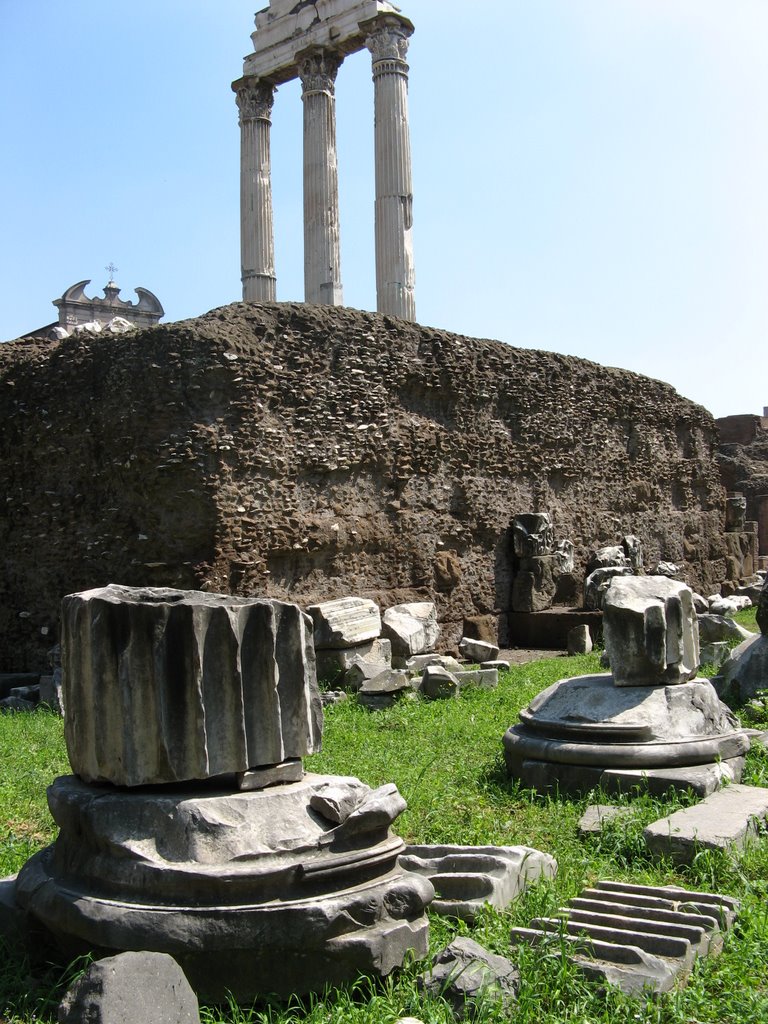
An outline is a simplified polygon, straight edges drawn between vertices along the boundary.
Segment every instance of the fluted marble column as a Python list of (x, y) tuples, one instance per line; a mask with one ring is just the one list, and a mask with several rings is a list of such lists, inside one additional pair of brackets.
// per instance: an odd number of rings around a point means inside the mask
[(232, 87), (236, 94), (241, 132), (241, 254), (242, 292), (244, 301), (276, 301), (276, 291), (270, 145), (271, 113), (274, 100), (274, 85), (261, 79), (245, 77), (233, 83)]
[(408, 320), (415, 320), (415, 281), (412, 236), (412, 179), (408, 108), (408, 65), (405, 60), (413, 27), (408, 20), (396, 15), (382, 15), (368, 22), (363, 26), (367, 32), (366, 44), (372, 55), (375, 98), (375, 166), (376, 188), (375, 216), (376, 236), (377, 308), (380, 312), (396, 315)]
[(335, 104), (335, 78), (342, 59), (331, 51), (313, 47), (298, 56), (298, 70), (301, 81), (304, 113), (304, 243), (305, 299), (307, 303), (338, 305), (343, 304), (340, 264), (340, 235)]

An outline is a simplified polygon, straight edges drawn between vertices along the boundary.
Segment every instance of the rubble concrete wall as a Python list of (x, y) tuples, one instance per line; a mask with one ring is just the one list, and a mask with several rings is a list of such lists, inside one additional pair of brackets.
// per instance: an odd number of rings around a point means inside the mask
[(59, 602), (65, 594), (108, 584), (174, 586), (294, 600), (306, 604), (351, 594), (375, 599), (384, 608), (408, 599), (435, 599), (446, 643), (456, 643), (465, 616), (496, 615), (503, 621), (511, 592), (511, 519), (518, 512), (549, 511), (558, 537), (575, 542), (577, 571), (583, 571), (589, 550), (631, 533), (642, 538), (647, 565), (661, 558), (683, 564), (687, 582), (709, 593), (725, 575), (722, 489), (716, 458), (717, 435), (711, 415), (659, 381), (565, 356), (473, 339), (347, 308), (237, 303), (195, 319), (111, 337), (78, 335), (58, 342), (20, 341), (0, 345), (0, 466), (5, 489), (0, 514), (0, 670), (39, 669), (56, 634)]

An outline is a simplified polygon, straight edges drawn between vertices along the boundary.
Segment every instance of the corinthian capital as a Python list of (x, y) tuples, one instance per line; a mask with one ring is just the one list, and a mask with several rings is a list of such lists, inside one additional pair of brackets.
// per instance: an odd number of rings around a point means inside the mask
[(332, 51), (318, 47), (303, 51), (297, 57), (297, 66), (304, 94), (323, 92), (333, 96), (335, 92), (335, 81), (338, 70), (344, 58)]
[(257, 78), (244, 77), (233, 83), (232, 87), (236, 94), (236, 100), (240, 116), (240, 123), (251, 120), (269, 120), (274, 102), (275, 87), (268, 82)]
[(382, 15), (360, 25), (367, 32), (366, 45), (372, 55), (374, 64), (381, 61), (399, 61), (405, 63), (409, 44), (409, 38), (414, 31), (413, 26), (407, 19), (392, 15)]

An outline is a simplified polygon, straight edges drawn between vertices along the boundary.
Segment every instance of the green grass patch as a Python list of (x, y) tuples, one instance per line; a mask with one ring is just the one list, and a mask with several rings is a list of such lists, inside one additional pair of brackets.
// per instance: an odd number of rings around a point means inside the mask
[[(492, 951), (510, 956), (509, 929), (556, 909), (586, 885), (603, 878), (651, 884), (676, 884), (736, 895), (742, 900), (742, 914), (721, 956), (698, 964), (686, 989), (654, 999), (628, 998), (614, 991), (604, 994), (584, 983), (565, 959), (557, 939), (548, 949), (514, 949), (523, 976), (519, 1002), (507, 1020), (513, 1024), (600, 1024), (625, 1020), (642, 1024), (744, 1024), (768, 1019), (768, 840), (737, 859), (701, 855), (687, 868), (651, 861), (641, 837), (644, 825), (687, 803), (688, 796), (670, 793), (665, 800), (640, 796), (629, 802), (630, 816), (587, 840), (578, 839), (577, 822), (588, 801), (539, 796), (506, 778), (500, 738), (538, 691), (563, 677), (600, 671), (597, 655), (533, 662), (502, 673), (498, 690), (466, 690), (458, 699), (446, 701), (405, 700), (385, 712), (368, 713), (353, 698), (327, 709), (323, 751), (306, 760), (309, 771), (356, 776), (373, 787), (394, 781), (409, 804), (396, 829), (408, 842), (529, 845), (553, 854), (560, 864), (556, 881), (534, 887), (504, 913), (486, 910), (474, 928), (434, 916), (431, 920), (431, 947), (437, 953), (455, 934), (470, 934)], [(44, 711), (29, 715), (0, 715), (0, 819), (5, 827), (0, 852), (1, 874), (15, 871), (54, 835), (45, 802), (45, 787), (57, 774), (67, 773), (61, 721)], [(425, 965), (414, 962), (384, 981), (368, 980), (285, 1004), (203, 1009), (205, 1024), (391, 1024), (400, 1016), (416, 1016), (427, 1024), (450, 1024), (452, 1017), (444, 1001), (421, 997), (415, 980)], [(0, 961), (0, 1016), (11, 1024), (36, 1020), (46, 1024), (55, 1020), (55, 1005), (70, 975), (33, 969), (12, 949)], [(749, 753), (745, 781), (768, 786), (768, 754), (760, 747)], [(500, 1015), (491, 1010), (480, 1018), (491, 1023)], [(617, 803), (597, 793), (592, 798)]]

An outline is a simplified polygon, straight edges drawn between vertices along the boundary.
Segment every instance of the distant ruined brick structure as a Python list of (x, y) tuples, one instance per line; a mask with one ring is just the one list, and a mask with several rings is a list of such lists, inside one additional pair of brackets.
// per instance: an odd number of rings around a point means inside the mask
[(583, 574), (591, 550), (632, 533), (642, 541), (646, 568), (663, 558), (681, 565), (686, 581), (706, 595), (726, 578), (725, 497), (718, 470), (716, 429), (711, 415), (661, 382), (580, 359), (449, 334), (380, 315), (321, 305), (240, 303), (191, 319), (117, 337), (76, 335), (54, 342), (19, 341), (0, 345), (0, 463), (5, 499), (0, 510), (0, 671), (45, 667), (62, 595), (109, 584), (170, 586), (295, 600), (304, 605), (349, 594), (372, 598), (385, 608), (406, 600), (435, 600), (442, 627), (440, 646), (456, 645), (466, 618), (481, 618), (506, 640), (513, 577), (512, 519), (521, 512), (548, 511), (557, 536), (572, 539), (577, 573)]
[(719, 459), (723, 481), (729, 492), (743, 496), (746, 501), (746, 519), (757, 523), (759, 562), (760, 568), (768, 568), (768, 408), (764, 408), (762, 416), (746, 414), (729, 416), (715, 420), (720, 434)]
[(276, 293), (270, 146), (271, 114), (276, 86), (297, 78), (302, 81), (303, 133), (305, 302), (342, 306), (342, 292), (335, 103), (335, 79), (345, 56), (366, 48), (371, 51), (374, 86), (375, 209), (377, 310), (415, 321), (414, 275), (412, 233), (413, 211), (411, 156), (408, 111), (408, 41), (415, 28), (396, 6), (382, 0), (273, 0), (255, 16), (256, 30), (251, 36), (255, 51), (244, 59), (243, 77), (234, 82), (241, 132), (241, 252), (243, 299), (247, 301), (275, 301)]

